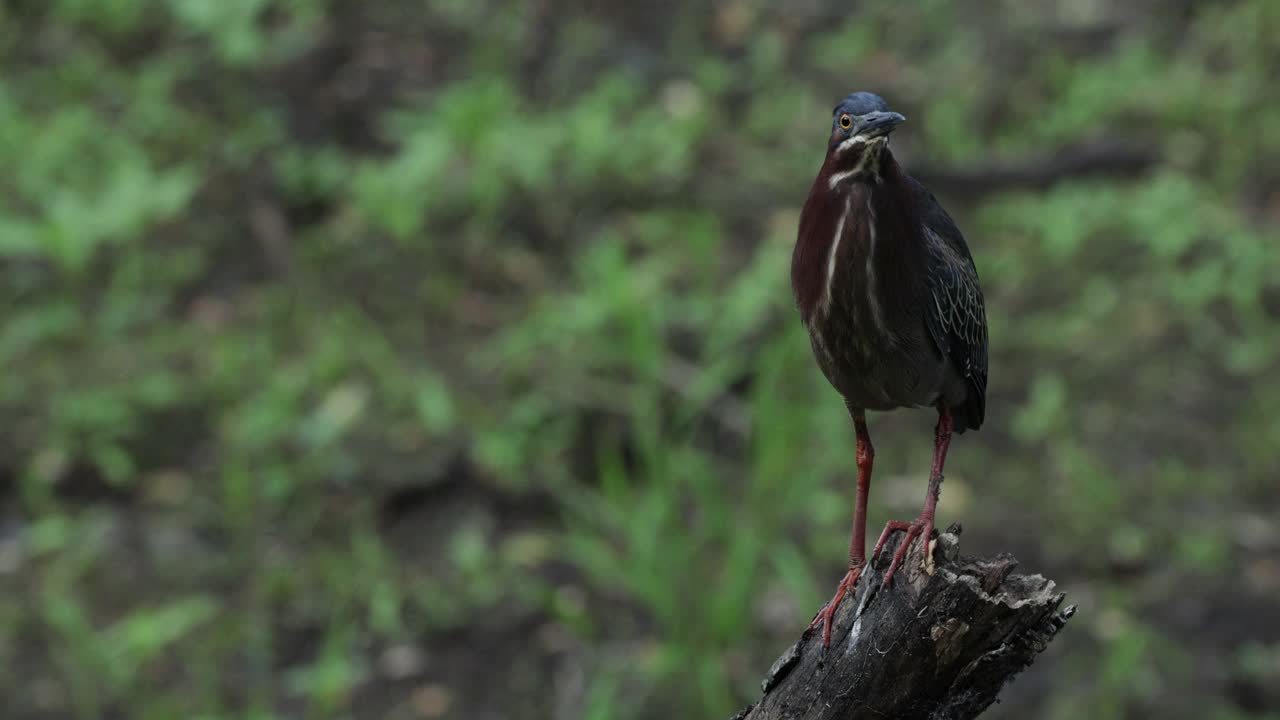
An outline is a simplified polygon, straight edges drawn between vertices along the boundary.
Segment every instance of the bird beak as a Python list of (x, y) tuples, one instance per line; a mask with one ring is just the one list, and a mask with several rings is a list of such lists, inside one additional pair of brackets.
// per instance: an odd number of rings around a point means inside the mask
[(905, 121), (905, 117), (899, 113), (887, 111), (873, 111), (858, 118), (858, 123), (854, 135), (869, 138), (877, 137), (889, 134), (895, 126)]

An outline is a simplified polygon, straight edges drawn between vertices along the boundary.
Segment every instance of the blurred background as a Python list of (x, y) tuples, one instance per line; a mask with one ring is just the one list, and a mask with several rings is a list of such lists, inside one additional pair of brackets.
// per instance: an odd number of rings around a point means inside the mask
[[(853, 89), (878, 91), (909, 118), (893, 141), (900, 162), (933, 189), (966, 232), (986, 288), (992, 352), (987, 425), (954, 442), (937, 524), (964, 521), (967, 553), (1014, 552), (1026, 570), (1052, 576), (1082, 610), (1043, 657), (1008, 690), (989, 718), (1280, 718), (1280, 381), (1280, 2), (977, 2), (634, 3), (491, 0), (6, 0), (0, 10), (0, 601), (0, 697), (6, 718), (334, 718), (572, 720), (726, 717), (757, 696), (761, 676), (828, 597), (843, 571), (855, 477), (852, 427), (820, 373), (790, 300), (789, 264), (798, 213), (824, 153), (832, 105)], [(915, 516), (925, 488), (934, 415), (922, 410), (870, 417), (877, 455), (870, 524)]]

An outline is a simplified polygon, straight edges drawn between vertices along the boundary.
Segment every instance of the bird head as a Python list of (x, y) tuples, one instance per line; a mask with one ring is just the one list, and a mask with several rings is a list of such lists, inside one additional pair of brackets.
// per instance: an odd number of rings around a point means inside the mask
[(834, 108), (831, 133), (828, 149), (828, 158), (834, 172), (856, 173), (864, 170), (874, 174), (875, 168), (871, 161), (878, 157), (880, 151), (887, 144), (889, 135), (897, 125), (905, 121), (905, 116), (890, 110), (885, 100), (879, 96), (868, 92), (856, 92), (846, 97)]

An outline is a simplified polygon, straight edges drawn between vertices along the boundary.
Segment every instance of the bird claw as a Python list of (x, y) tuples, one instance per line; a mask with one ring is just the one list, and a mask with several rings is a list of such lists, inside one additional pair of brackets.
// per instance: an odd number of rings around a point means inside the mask
[(865, 563), (852, 564), (838, 586), (834, 597), (820, 609), (811, 622), (808, 629), (813, 631), (820, 623), (823, 629), (822, 638), (823, 647), (827, 648), (830, 644), (831, 630), (834, 620), (834, 616), (839, 605), (846, 594), (853, 590), (865, 566)]
[(886, 588), (891, 587), (893, 576), (901, 565), (915, 538), (922, 537), (923, 567), (926, 573), (932, 576), (934, 569), (932, 557), (934, 523), (932, 518), (921, 517), (911, 522), (899, 521), (891, 521), (887, 523), (872, 553), (873, 558), (878, 557), (889, 535), (894, 531), (905, 530), (907, 534), (894, 553), (889, 567), (883, 575), (882, 583)]

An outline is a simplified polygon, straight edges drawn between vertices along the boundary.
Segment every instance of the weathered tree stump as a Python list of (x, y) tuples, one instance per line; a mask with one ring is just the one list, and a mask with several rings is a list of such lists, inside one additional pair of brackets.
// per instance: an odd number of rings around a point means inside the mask
[(960, 557), (958, 544), (959, 526), (954, 525), (936, 539), (932, 574), (924, 568), (916, 545), (888, 589), (879, 580), (903, 533), (895, 534), (851, 597), (845, 599), (836, 615), (830, 647), (823, 650), (820, 631), (809, 631), (773, 664), (764, 682), (762, 700), (735, 715), (735, 720), (821, 720), (900, 719), (961, 720), (976, 717), (995, 701), (1000, 689), (1015, 675), (1030, 665), (1074, 613), (1074, 605), (1059, 611), (1064, 595), (1056, 591), (1054, 582), (1039, 575), (1013, 575), (1017, 563), (1009, 554), (987, 559)]

